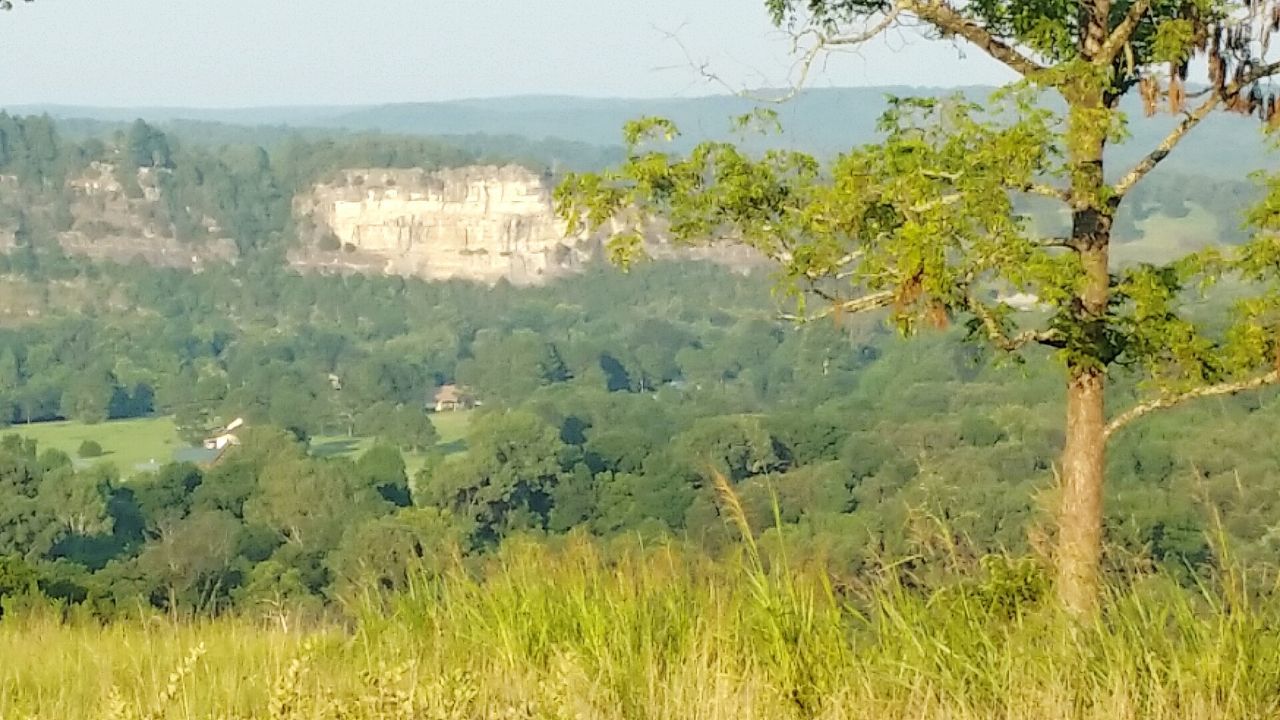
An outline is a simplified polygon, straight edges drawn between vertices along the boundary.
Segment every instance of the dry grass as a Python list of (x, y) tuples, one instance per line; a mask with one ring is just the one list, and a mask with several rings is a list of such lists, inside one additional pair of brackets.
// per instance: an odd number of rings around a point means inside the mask
[[(1191, 593), (1158, 576), (1141, 577), (1110, 597), (1104, 615), (1088, 626), (1071, 622), (1053, 610), (1043, 569), (1033, 561), (986, 558), (979, 567), (953, 568), (954, 582), (939, 589), (908, 588), (899, 566), (855, 589), (834, 590), (824, 574), (798, 569), (746, 542), (737, 561), (714, 563), (669, 548), (609, 547), (577, 537), (554, 549), (533, 541), (510, 543), (484, 567), (422, 578), (405, 593), (347, 598), (347, 622), (292, 632), (242, 619), (178, 622), (147, 617), (107, 624), (56, 619), (49, 613), (10, 613), (0, 624), (0, 718), (133, 720), (183, 718), (345, 719), (552, 718), (739, 720), (790, 718), (967, 720), (1276, 718), (1280, 712), (1280, 598), (1248, 593), (1240, 576)], [(745, 530), (728, 484), (721, 483), (728, 511)]]
[(1094, 626), (1076, 627), (1037, 599), (1034, 565), (993, 561), (982, 578), (924, 595), (887, 580), (854, 596), (837, 597), (819, 578), (768, 570), (748, 557), (732, 572), (663, 549), (631, 550), (607, 561), (595, 545), (580, 541), (557, 551), (533, 544), (512, 545), (481, 580), (460, 571), (422, 582), (403, 596), (360, 598), (350, 607), (356, 623), (290, 633), (242, 619), (188, 622), (142, 619), (101, 625), (28, 615), (0, 620), (0, 718), (163, 718), (726, 718), (1145, 718), (1275, 718), (1280, 697), (1280, 623), (1265, 609), (1224, 609), (1211, 595), (1187, 596), (1154, 579), (1112, 599), (1106, 616)]

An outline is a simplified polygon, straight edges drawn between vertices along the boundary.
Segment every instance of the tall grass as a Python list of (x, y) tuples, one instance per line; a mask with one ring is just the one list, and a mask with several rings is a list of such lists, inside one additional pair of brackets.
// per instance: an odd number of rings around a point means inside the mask
[[(714, 563), (665, 547), (610, 550), (581, 537), (554, 548), (530, 541), (511, 543), (479, 570), (458, 567), (440, 576), (422, 577), (406, 591), (390, 597), (371, 593), (348, 599), (351, 622), (293, 632), (238, 619), (182, 623), (154, 618), (100, 625), (36, 615), (0, 619), (0, 718), (350, 718), (670, 718), (711, 719), (793, 718), (1120, 719), (1273, 718), (1280, 715), (1280, 598), (1243, 592), (1239, 576), (1189, 592), (1160, 576), (1146, 576), (1110, 593), (1103, 616), (1083, 627), (1060, 616), (1049, 601), (1046, 574), (1035, 561), (990, 557), (945, 587), (913, 588), (909, 575), (889, 571), (856, 588), (834, 588), (822, 573), (789, 567), (783, 555), (762, 551), (742, 526), (745, 542), (737, 561)], [(744, 523), (726, 486), (727, 513)]]

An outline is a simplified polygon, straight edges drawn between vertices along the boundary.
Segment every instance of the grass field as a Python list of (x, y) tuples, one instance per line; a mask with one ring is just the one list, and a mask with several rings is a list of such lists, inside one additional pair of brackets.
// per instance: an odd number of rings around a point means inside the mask
[(151, 617), (106, 623), (60, 621), (50, 613), (9, 613), (0, 623), (0, 718), (120, 720), (196, 718), (268, 718), (272, 720), (562, 719), (637, 720), (988, 720), (1189, 720), (1275, 718), (1280, 707), (1280, 633), (1274, 596), (1262, 605), (1239, 604), (1207, 587), (1200, 593), (1174, 589), (1157, 575), (1111, 595), (1101, 621), (1080, 625), (1057, 614), (1042, 585), (1011, 560), (949, 573), (956, 579), (942, 588), (907, 590), (891, 579), (834, 592), (821, 576), (750, 560), (715, 565), (663, 547), (609, 552), (580, 539), (557, 551), (526, 542), (509, 546), (481, 574), (455, 569), (396, 596), (359, 599), (349, 605), (351, 624), (306, 624), (244, 618), (190, 621)]
[[(159, 417), (113, 421), (97, 424), (74, 422), (53, 422), (14, 426), (0, 431), (0, 435), (15, 434), (36, 440), (41, 448), (54, 448), (66, 453), (82, 466), (102, 462), (113, 463), (124, 477), (171, 462), (175, 451), (189, 446), (179, 437), (171, 417)], [(460, 411), (433, 415), (432, 420), (440, 435), (439, 448), (449, 455), (458, 455), (466, 450), (465, 437), (474, 411)], [(355, 456), (373, 446), (373, 438), (351, 438), (343, 436), (321, 436), (312, 439), (312, 452), (319, 456)], [(100, 458), (84, 461), (77, 458), (77, 451), (84, 440), (98, 441), (106, 454)], [(425, 455), (408, 453), (405, 459), (410, 474), (415, 473), (425, 463)]]
[[(465, 439), (475, 410), (461, 410), (460, 411), (432, 414), (431, 420), (440, 437), (437, 448), (450, 457), (460, 456), (466, 449)], [(323, 457), (344, 456), (355, 456), (369, 449), (375, 442), (374, 438), (338, 436), (315, 436), (311, 442), (312, 454)], [(405, 453), (406, 468), (411, 476), (421, 469), (426, 459), (425, 454), (413, 453)]]
[[(122, 420), (96, 424), (74, 422), (53, 422), (14, 426), (0, 431), (0, 435), (16, 434), (36, 441), (41, 448), (55, 448), (76, 459), (81, 464), (103, 462), (113, 463), (125, 477), (149, 466), (152, 462), (161, 465), (171, 461), (174, 451), (187, 446), (179, 437), (171, 417)], [(78, 446), (87, 439), (99, 442), (106, 454), (100, 458), (82, 462), (77, 457)]]

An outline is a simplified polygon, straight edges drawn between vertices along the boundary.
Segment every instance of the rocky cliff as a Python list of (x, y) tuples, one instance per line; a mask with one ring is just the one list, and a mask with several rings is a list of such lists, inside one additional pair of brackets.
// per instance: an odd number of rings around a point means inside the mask
[[(339, 271), (372, 271), (431, 279), (459, 278), (490, 283), (503, 279), (515, 284), (539, 284), (556, 277), (579, 271), (585, 264), (602, 257), (601, 238), (581, 235), (566, 238), (565, 225), (555, 216), (551, 195), (551, 181), (520, 166), (475, 166), (432, 172), (420, 170), (348, 170), (295, 199), (294, 209), (304, 242), (289, 257), (298, 267)], [(746, 248), (719, 247), (699, 250), (677, 250), (656, 239), (648, 245), (649, 254), (660, 259), (701, 259), (743, 268), (760, 264), (759, 258)]]
[(71, 206), (74, 222), (72, 229), (59, 235), (59, 242), (65, 252), (98, 260), (129, 262), (136, 258), (155, 266), (198, 269), (211, 262), (233, 262), (239, 254), (235, 242), (229, 238), (219, 237), (220, 229), (211, 218), (203, 218), (201, 225), (210, 236), (195, 242), (183, 242), (178, 239), (162, 208), (158, 176), (168, 170), (142, 169), (138, 171), (138, 187), (142, 197), (132, 197), (116, 178), (112, 165), (94, 164), (87, 175), (71, 181), (77, 200)]
[[(237, 255), (236, 245), (231, 239), (219, 236), (220, 229), (210, 218), (203, 218), (203, 228), (209, 236), (194, 242), (179, 242), (164, 211), (159, 187), (160, 175), (168, 170), (142, 169), (137, 172), (136, 187), (127, 190), (119, 180), (114, 165), (94, 162), (83, 174), (68, 180), (69, 200), (63, 208), (41, 208), (44, 212), (55, 216), (56, 240), (66, 254), (98, 260), (126, 263), (139, 259), (153, 266), (198, 269), (212, 262), (233, 262)], [(16, 238), (12, 228), (0, 229), (0, 252), (8, 252), (16, 246)]]
[(515, 284), (535, 284), (577, 270), (592, 257), (599, 245), (586, 238), (566, 238), (564, 226), (554, 215), (548, 183), (540, 176), (519, 166), (469, 167), (430, 172), (422, 170), (346, 170), (333, 182), (316, 185), (311, 192), (295, 199), (294, 208), (303, 239), (302, 246), (291, 254), (291, 261), (301, 267), (380, 272), (431, 279), (460, 278), (491, 283), (503, 278)]

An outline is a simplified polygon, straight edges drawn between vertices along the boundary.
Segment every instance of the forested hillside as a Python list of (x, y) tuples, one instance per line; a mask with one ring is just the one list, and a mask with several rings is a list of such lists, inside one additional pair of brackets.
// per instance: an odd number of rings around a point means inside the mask
[[(354, 168), (421, 168), (427, 170), (515, 162), (554, 179), (564, 171), (595, 169), (620, 156), (619, 150), (557, 140), (531, 141), (519, 137), (481, 135), (424, 137), (236, 126), (184, 121), (171, 124), (166, 131), (142, 121), (120, 126), (95, 123), (58, 123), (47, 117), (15, 117), (0, 113), (0, 245), (10, 250), (0, 261), (28, 275), (43, 255), (41, 277), (56, 274), (60, 256), (70, 254), (127, 264), (138, 258), (151, 264), (195, 268), (214, 261), (278, 266), (287, 252), (315, 233), (293, 210), (294, 198), (316, 184)], [(1257, 186), (1245, 179), (1216, 179), (1216, 162), (1197, 165), (1194, 174), (1158, 172), (1141, 185), (1116, 219), (1117, 240), (1129, 244), (1116, 253), (1120, 262), (1157, 261), (1191, 248), (1243, 241), (1242, 212), (1261, 197)], [(1059, 234), (1068, 219), (1032, 199), (1020, 207), (1041, 234)], [(9, 314), (29, 311), (21, 302)]]

